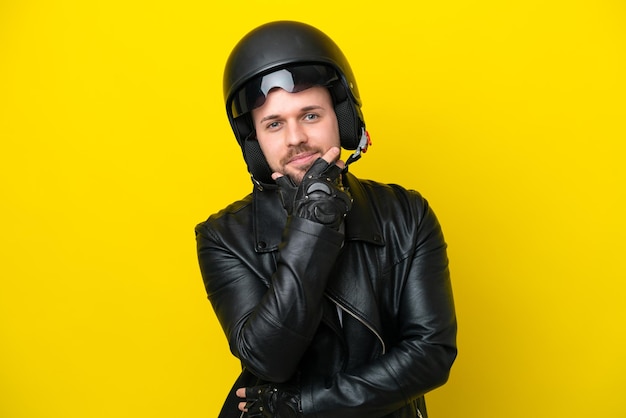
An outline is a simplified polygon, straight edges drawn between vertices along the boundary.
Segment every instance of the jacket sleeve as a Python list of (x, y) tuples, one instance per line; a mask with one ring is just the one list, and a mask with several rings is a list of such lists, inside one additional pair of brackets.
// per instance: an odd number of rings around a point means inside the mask
[[(230, 225), (227, 231), (218, 233), (206, 224), (196, 229), (199, 262), (208, 297), (228, 339), (231, 351), (241, 361), (243, 366), (263, 380), (279, 383), (286, 381), (293, 377), (301, 357), (308, 347), (322, 317), (321, 299), (334, 260), (340, 251), (343, 240), (343, 234), (314, 222), (294, 217), (289, 220), (284, 230), (274, 273), (269, 279), (258, 268), (258, 264), (247, 260), (251, 257), (258, 261), (259, 254), (248, 253), (225, 242), (224, 234), (250, 234), (248, 230), (238, 230), (236, 225)], [(320, 262), (318, 254), (327, 254), (327, 260)], [(245, 241), (239, 236), (237, 242)], [(274, 255), (265, 254), (268, 258)]]
[(385, 416), (408, 405), (429, 391), (445, 383), (456, 356), (456, 319), (449, 273), (446, 246), (440, 226), (434, 214), (423, 200), (422, 212), (411, 250), (404, 259), (393, 262), (388, 278), (395, 290), (381, 302), (393, 308), (394, 322), (389, 324), (395, 335), (385, 353), (373, 361), (351, 370), (338, 373), (330, 379), (314, 381), (302, 388), (302, 407), (307, 417), (342, 418), (358, 417), (363, 418)]

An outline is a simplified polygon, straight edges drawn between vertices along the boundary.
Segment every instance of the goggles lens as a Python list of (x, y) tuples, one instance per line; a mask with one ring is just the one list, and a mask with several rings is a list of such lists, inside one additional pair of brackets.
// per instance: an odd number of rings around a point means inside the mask
[(269, 92), (275, 88), (280, 88), (290, 93), (295, 93), (309, 88), (315, 86), (329, 86), (339, 79), (335, 70), (330, 67), (322, 65), (305, 65), (285, 68), (253, 79), (243, 86), (234, 96), (232, 100), (231, 107), (232, 116), (235, 118), (252, 110), (263, 105)]

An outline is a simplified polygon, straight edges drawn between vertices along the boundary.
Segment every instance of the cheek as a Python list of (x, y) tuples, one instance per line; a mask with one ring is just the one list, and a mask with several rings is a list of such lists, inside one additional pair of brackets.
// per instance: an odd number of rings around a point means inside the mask
[(331, 132), (330, 137), (332, 138), (332, 142), (331, 145), (341, 146), (340, 145), (340, 141), (338, 124), (337, 121), (333, 121), (328, 128), (327, 132)]

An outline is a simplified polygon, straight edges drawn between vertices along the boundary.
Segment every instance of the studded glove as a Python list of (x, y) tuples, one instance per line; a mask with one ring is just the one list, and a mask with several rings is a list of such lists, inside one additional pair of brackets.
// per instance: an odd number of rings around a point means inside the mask
[(347, 189), (344, 188), (341, 182), (341, 175), (342, 169), (333, 163), (329, 164), (323, 158), (318, 158), (305, 175), (300, 185), (296, 186), (287, 175), (276, 179), (284, 206), (289, 214), (323, 224), (332, 228), (338, 230), (345, 216), (352, 206), (352, 200)]
[(246, 388), (246, 405), (247, 411), (246, 416), (249, 418), (298, 418), (302, 417), (302, 412), (300, 400), (300, 392), (298, 388), (292, 385), (280, 385), (280, 386), (268, 384), (260, 386)]

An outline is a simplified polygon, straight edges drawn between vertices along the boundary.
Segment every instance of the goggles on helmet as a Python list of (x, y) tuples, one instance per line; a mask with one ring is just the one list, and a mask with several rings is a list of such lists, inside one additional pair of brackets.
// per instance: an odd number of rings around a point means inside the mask
[(231, 107), (232, 117), (235, 118), (263, 105), (270, 91), (275, 88), (280, 88), (290, 93), (296, 93), (307, 89), (314, 86), (323, 86), (327, 87), (331, 85), (339, 79), (337, 72), (331, 67), (322, 65), (304, 65), (284, 68), (252, 79), (236, 92), (232, 98)]

